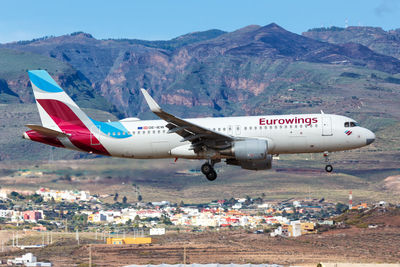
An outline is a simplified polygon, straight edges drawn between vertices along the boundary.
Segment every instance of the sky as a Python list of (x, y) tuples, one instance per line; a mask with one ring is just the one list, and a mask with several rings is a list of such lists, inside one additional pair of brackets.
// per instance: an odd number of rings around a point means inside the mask
[(187, 33), (212, 29), (220, 29), (226, 31), (233, 31), (251, 24), (266, 25), (273, 22), (290, 31), (301, 34), (311, 28), (337, 26), (341, 27), (350, 26), (371, 26), (380, 27), (386, 30), (400, 28), (400, 0), (337, 0), (333, 1), (315, 0), (204, 0), (197, 1), (193, 0), (95, 0), (2, 0), (0, 6), (0, 43), (32, 39), (50, 35), (57, 36), (79, 31), (83, 31), (91, 34), (97, 39), (118, 38), (130, 38), (150, 40), (167, 40)]

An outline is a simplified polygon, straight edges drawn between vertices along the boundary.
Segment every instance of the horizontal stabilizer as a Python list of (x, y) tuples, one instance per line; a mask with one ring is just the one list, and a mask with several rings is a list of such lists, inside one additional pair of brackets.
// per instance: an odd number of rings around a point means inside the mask
[(51, 129), (38, 125), (26, 124), (28, 125), (24, 125), (27, 127), (44, 135), (51, 137), (66, 137), (69, 135), (52, 129)]

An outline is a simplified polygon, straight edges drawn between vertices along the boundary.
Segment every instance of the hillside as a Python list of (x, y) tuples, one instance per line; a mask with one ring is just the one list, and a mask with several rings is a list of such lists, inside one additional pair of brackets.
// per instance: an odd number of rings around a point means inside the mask
[(34, 99), (27, 73), (31, 69), (46, 69), (76, 102), (84, 107), (101, 109), (107, 111), (117, 112), (113, 106), (91, 87), (88, 80), (83, 74), (72, 67), (68, 64), (58, 60), (29, 52), (25, 52), (2, 48), (0, 48), (0, 103), (6, 104), (11, 103), (33, 103)]
[[(94, 89), (99, 94), (116, 107), (113, 113), (121, 118), (119, 112), (127, 116), (152, 117), (139, 92), (140, 87), (149, 88), (154, 96), (167, 109), (181, 116), (213, 116), (269, 113), (316, 112), (322, 109), (328, 112), (352, 112), (362, 113), (374, 110), (374, 114), (388, 115), (372, 99), (380, 98), (385, 99), (385, 107), (390, 109), (399, 102), (400, 60), (393, 57), (377, 53), (360, 44), (331, 44), (289, 32), (275, 24), (262, 26), (253, 25), (228, 33), (216, 30), (189, 34), (166, 41), (116, 40), (98, 40), (85, 33), (79, 33), (30, 41), (4, 44), (0, 47), (21, 51), (26, 51), (58, 60), (76, 69)], [(400, 118), (399, 112), (394, 112), (393, 117)]]
[(334, 44), (355, 43), (363, 45), (378, 53), (394, 57), (400, 60), (400, 29), (394, 30), (386, 31), (378, 27), (360, 27), (352, 26), (345, 28), (332, 27), (330, 28), (315, 28), (303, 33), (302, 35), (317, 40), (327, 42)]

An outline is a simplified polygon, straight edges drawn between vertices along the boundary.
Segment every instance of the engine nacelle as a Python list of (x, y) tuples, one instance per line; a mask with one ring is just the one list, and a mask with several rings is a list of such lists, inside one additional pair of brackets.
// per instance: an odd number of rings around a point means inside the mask
[(272, 155), (268, 154), (268, 140), (251, 139), (247, 139), (249, 140), (237, 141), (235, 142), (232, 147), (229, 151), (225, 151), (223, 152), (226, 156), (229, 152), (229, 155), (235, 158), (227, 159), (226, 163), (230, 165), (236, 165), (240, 166), (244, 169), (255, 170), (261, 170), (270, 169), (272, 166)]
[(263, 140), (253, 139), (248, 139), (250, 140), (237, 141), (233, 144), (232, 151), (235, 158), (240, 161), (253, 160), (260, 160), (265, 159), (268, 151), (268, 145), (267, 141)]
[(258, 160), (249, 160), (241, 161), (234, 159), (227, 159), (226, 162), (228, 165), (232, 165), (241, 166), (241, 168), (251, 170), (262, 170), (271, 169), (272, 167), (272, 155), (267, 155), (266, 159)]

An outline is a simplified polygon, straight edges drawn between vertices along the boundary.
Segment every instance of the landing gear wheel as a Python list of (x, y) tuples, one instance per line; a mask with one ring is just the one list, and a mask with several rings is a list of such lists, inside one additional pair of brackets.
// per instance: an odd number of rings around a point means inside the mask
[(207, 176), (212, 170), (213, 172), (213, 167), (208, 162), (204, 163), (201, 167), (201, 172), (205, 175)]
[(206, 173), (206, 177), (209, 181), (213, 181), (217, 178), (217, 174), (213, 168), (207, 175)]
[(333, 169), (332, 165), (328, 164), (330, 165), (326, 165), (325, 168), (326, 172), (330, 172), (329, 173), (333, 171)]

